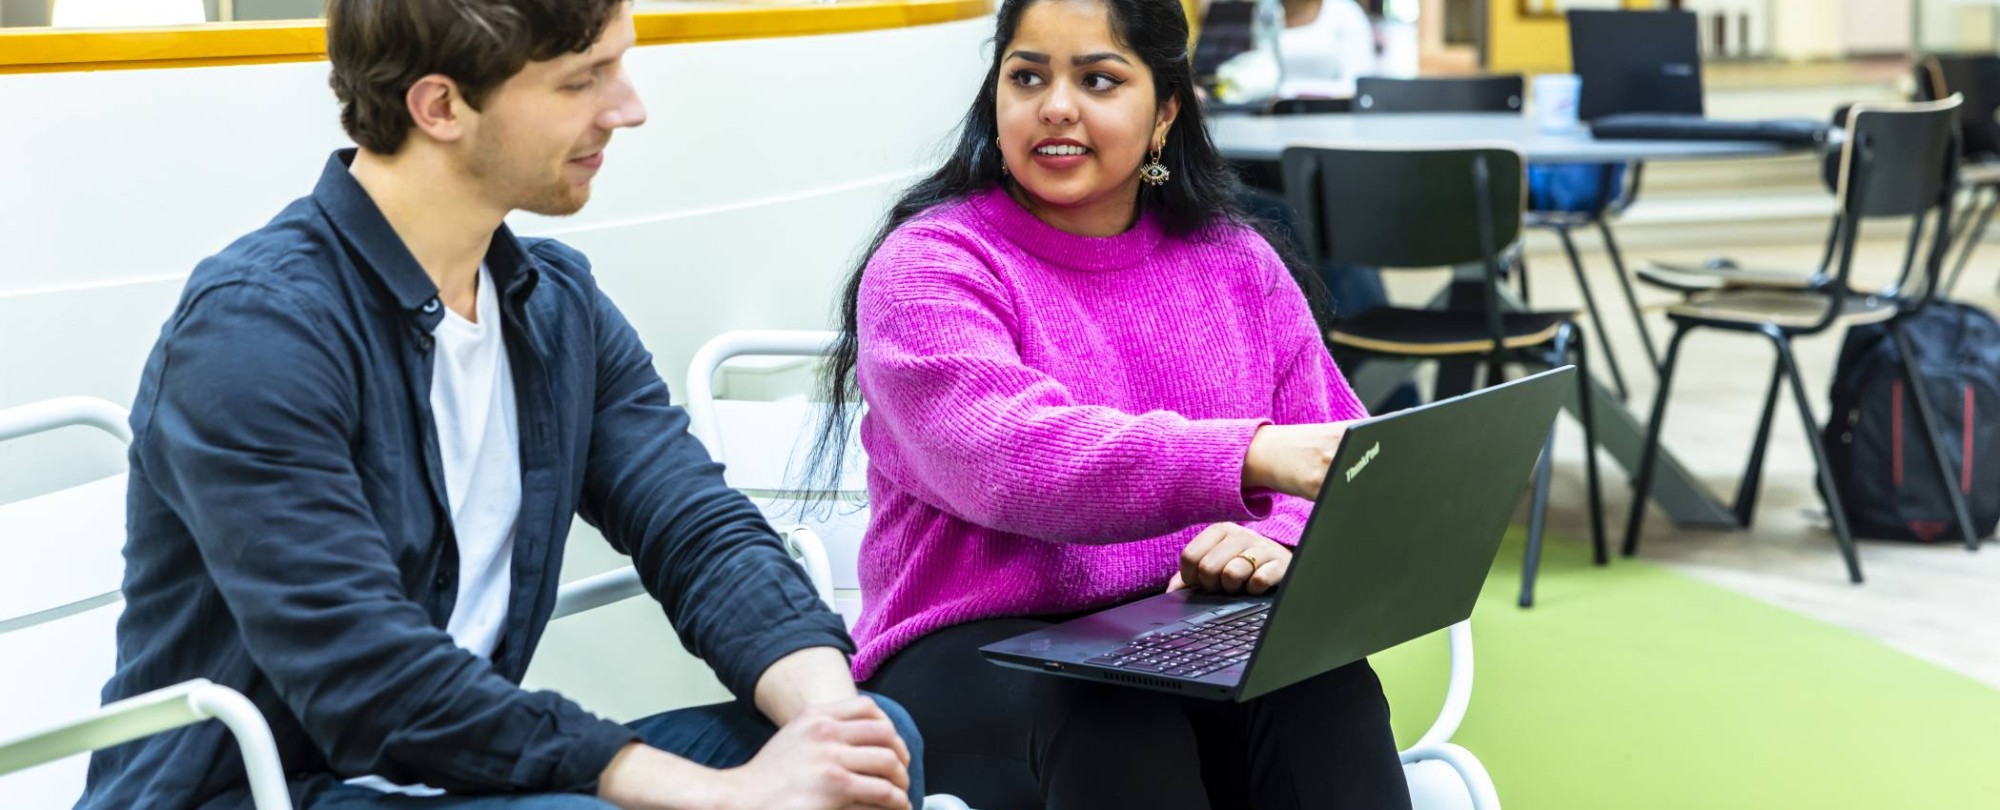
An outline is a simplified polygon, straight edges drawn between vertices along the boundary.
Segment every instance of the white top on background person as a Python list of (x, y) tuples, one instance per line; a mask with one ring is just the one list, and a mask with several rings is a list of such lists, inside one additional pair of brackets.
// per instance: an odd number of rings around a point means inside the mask
[(1376, 74), (1378, 67), (1374, 29), (1367, 15), (1355, 0), (1285, 0), (1286, 26), (1280, 33), (1279, 51), (1284, 77), (1280, 92), (1283, 97), (1348, 97), (1353, 95), (1356, 77)]

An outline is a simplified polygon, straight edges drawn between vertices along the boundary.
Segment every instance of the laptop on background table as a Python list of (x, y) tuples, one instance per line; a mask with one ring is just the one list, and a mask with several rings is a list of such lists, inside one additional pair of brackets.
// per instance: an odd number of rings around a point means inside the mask
[(1631, 11), (1573, 10), (1568, 13), (1572, 70), (1582, 81), (1577, 117), (1588, 122), (1611, 114), (1634, 113), (1674, 114), (1699, 117), (1705, 114), (1697, 17), (1690, 11)]
[(1246, 701), (1468, 619), (1561, 404), (1575, 388), (1571, 365), (1472, 393), (1356, 423), (1345, 434), (1283, 582), (1266, 596), (1203, 594), (1187, 590), (1153, 596), (986, 646), (981, 655), (1002, 666), (1218, 700)]
[(1824, 121), (1795, 118), (1760, 120), (1713, 119), (1705, 117), (1698, 20), (1693, 11), (1570, 10), (1567, 15), (1573, 71), (1582, 81), (1577, 113), (1599, 139), (1714, 140), (1765, 141), (1805, 146), (1824, 143), (1830, 128)]

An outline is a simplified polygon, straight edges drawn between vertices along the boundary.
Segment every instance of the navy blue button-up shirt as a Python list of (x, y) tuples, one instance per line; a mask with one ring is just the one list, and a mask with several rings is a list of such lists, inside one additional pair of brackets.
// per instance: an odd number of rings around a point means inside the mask
[[(517, 396), (522, 497), (513, 545), (511, 602), (499, 647), (489, 661), (457, 648), (444, 630), (456, 596), (457, 557), (429, 400), (438, 291), (346, 168), (351, 151), (332, 157), (314, 193), (197, 267), (147, 363), (132, 414), (125, 612), (118, 626), (118, 670), (102, 692), (108, 703), (198, 677), (243, 691), (268, 718), (296, 795), (336, 779), (369, 774), (466, 793), (587, 790), (632, 732), (553, 694), (518, 687), (553, 609), (566, 534), (579, 513), (631, 559), (690, 651), (706, 660), (735, 695), (748, 699), (762, 671), (783, 655), (815, 645), (853, 650), (839, 617), (825, 609), (752, 504), (724, 485), (720, 468), (692, 436), (632, 327), (597, 287), (581, 254), (553, 241), (519, 239), (500, 227), (484, 260), (501, 294), (501, 319)], [(248, 806), (240, 756), (221, 724), (206, 722), (97, 752), (81, 808)]]

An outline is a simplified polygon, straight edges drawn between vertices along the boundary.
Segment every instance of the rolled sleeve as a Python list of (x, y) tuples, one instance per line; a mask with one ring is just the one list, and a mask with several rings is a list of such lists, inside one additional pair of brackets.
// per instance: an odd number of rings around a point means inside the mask
[[(580, 513), (619, 550), (631, 556), (646, 588), (661, 603), (686, 648), (709, 665), (734, 696), (752, 700), (757, 681), (772, 663), (792, 652), (812, 647), (832, 647), (851, 655), (855, 649), (840, 617), (826, 608), (799, 565), (792, 560), (763, 516), (746, 497), (725, 485), (721, 467), (689, 432), (686, 411), (670, 404), (668, 391), (634, 330), (608, 298), (595, 291), (596, 401)], [(569, 252), (557, 257), (581, 263), (581, 257)]]

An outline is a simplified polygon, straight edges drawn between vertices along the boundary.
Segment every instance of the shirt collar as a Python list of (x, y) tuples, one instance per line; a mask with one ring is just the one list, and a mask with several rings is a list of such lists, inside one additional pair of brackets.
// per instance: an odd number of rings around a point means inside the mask
[[(380, 281), (398, 307), (410, 315), (425, 332), (433, 330), (444, 315), (436, 286), (396, 233), (371, 198), (348, 171), (357, 150), (349, 148), (333, 152), (312, 195), (314, 200), (349, 245), (358, 253), (364, 270)], [(509, 300), (526, 295), (535, 285), (538, 274), (536, 263), (504, 223), (497, 228), (484, 261), (495, 285)]]

